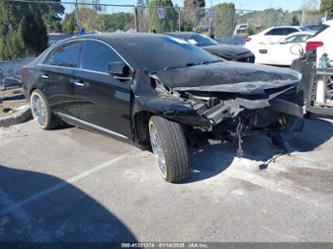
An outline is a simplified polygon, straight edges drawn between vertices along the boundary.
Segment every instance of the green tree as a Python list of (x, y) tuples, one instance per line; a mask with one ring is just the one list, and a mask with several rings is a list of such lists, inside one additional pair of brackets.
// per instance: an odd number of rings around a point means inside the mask
[(181, 16), (184, 29), (189, 30), (193, 30), (193, 27), (197, 27), (200, 23), (202, 19), (205, 15), (205, 8), (204, 10), (205, 4), (205, 0), (184, 0), (184, 10)]
[(100, 29), (100, 26), (101, 20), (96, 10), (91, 8), (85, 7), (80, 7), (78, 12), (78, 16), (81, 28), (85, 28), (86, 31), (96, 31)]
[[(101, 31), (102, 29), (102, 15), (98, 14), (96, 10), (92, 8), (89, 8), (83, 5), (81, 5), (78, 9), (77, 14), (77, 18), (76, 17), (76, 10), (74, 10), (70, 13), (66, 14), (64, 19), (62, 23), (62, 28), (65, 33), (73, 33), (78, 31), (78, 27), (79, 26), (89, 32), (96, 31)], [(79, 24), (80, 25), (78, 25), (77, 21), (78, 17)]]
[(323, 13), (327, 12), (331, 14), (332, 12), (333, 14), (333, 0), (321, 0), (320, 9), (321, 12)]
[(235, 26), (235, 13), (236, 15), (235, 5), (232, 3), (224, 3), (214, 6), (214, 19), (215, 37), (219, 38), (231, 36), (233, 33)]
[(134, 17), (132, 13), (128, 13), (121, 12), (117, 13), (101, 15), (102, 22), (100, 27), (100, 31), (109, 32), (114, 32), (118, 30), (124, 31), (128, 31), (129, 29), (134, 27)]
[[(42, 18), (46, 26), (49, 33), (52, 32), (61, 32), (62, 30), (61, 23), (62, 19), (61, 17), (64, 13), (65, 8), (64, 7), (60, 2), (60, 0), (52, 0), (47, 3), (43, 3), (43, 1), (36, 3), (40, 9), (40, 10), (43, 14)], [(53, 3), (49, 3), (50, 2), (55, 2)]]
[[(177, 12), (173, 6), (173, 4), (171, 0), (151, 0), (149, 4), (150, 8), (149, 9), (149, 27), (150, 29), (160, 33), (163, 32), (168, 32), (176, 30), (178, 16)], [(164, 19), (160, 19), (159, 14), (158, 15), (159, 8), (157, 7), (164, 7), (165, 17)]]
[(48, 42), (47, 31), (42, 18), (42, 14), (41, 10), (37, 4), (24, 2), (16, 2), (0, 1), (0, 60), (10, 60), (32, 56), (36, 56), (47, 48)]
[(63, 32), (70, 34), (72, 34), (76, 32), (77, 30), (77, 25), (75, 13), (74, 11), (70, 13), (65, 15), (65, 17), (62, 23), (62, 28)]
[(297, 16), (295, 14), (294, 16), (293, 14), (292, 19), (291, 25), (298, 26), (300, 25), (300, 23)]
[(42, 17), (45, 24), (47, 28), (48, 33), (55, 32), (62, 32), (62, 28), (61, 21), (62, 20), (59, 16), (54, 10), (51, 9), (44, 13)]

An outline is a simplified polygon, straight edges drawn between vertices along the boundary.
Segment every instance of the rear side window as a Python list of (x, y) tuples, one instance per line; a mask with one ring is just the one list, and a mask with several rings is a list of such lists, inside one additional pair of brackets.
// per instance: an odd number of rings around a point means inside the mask
[(267, 35), (283, 35), (284, 34), (283, 29), (279, 28), (276, 28), (271, 30), (267, 33), (265, 34)]
[(55, 48), (51, 53), (49, 53), (44, 62), (44, 64), (52, 65), (57, 66), (72, 67), (74, 68), (79, 66), (79, 56), (81, 48), (82, 42), (73, 42)]
[(299, 32), (299, 30), (292, 28), (285, 28), (285, 35), (287, 35), (297, 32)]
[(281, 36), (288, 35), (295, 32), (298, 32), (298, 30), (293, 28), (275, 28), (271, 30), (265, 35)]
[(122, 61), (120, 57), (108, 46), (100, 42), (94, 41), (86, 41), (82, 57), (82, 61), (81, 68), (100, 72), (108, 72), (108, 64), (111, 62), (118, 61)]

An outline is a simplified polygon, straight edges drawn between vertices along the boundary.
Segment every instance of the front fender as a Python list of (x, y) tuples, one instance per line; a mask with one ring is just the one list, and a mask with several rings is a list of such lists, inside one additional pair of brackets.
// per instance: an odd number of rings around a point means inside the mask
[(199, 115), (192, 105), (185, 103), (178, 99), (166, 96), (157, 96), (152, 98), (140, 97), (136, 97), (136, 106), (135, 110), (133, 114), (140, 111), (146, 111), (152, 113), (152, 114), (161, 116), (170, 120), (195, 127), (200, 127), (204, 129), (210, 129), (211, 125), (208, 120)]

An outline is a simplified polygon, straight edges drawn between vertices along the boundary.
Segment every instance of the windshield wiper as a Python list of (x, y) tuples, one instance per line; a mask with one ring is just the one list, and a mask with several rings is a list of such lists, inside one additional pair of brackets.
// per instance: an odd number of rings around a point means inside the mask
[(188, 63), (184, 66), (189, 67), (193, 66), (198, 65), (198, 64), (191, 62)]
[(210, 60), (203, 61), (199, 63), (195, 63), (191, 62), (188, 63), (183, 66), (168, 66), (163, 68), (162, 71), (165, 71), (175, 69), (186, 67), (191, 67), (193, 66), (207, 64), (219, 62), (224, 60), (220, 59), (219, 60), (209, 61)]
[(200, 65), (200, 63), (195, 63), (191, 62), (186, 64), (184, 65), (186, 66), (169, 66), (165, 67), (162, 69), (163, 71), (168, 70), (176, 69), (185, 67), (189, 67), (197, 65)]

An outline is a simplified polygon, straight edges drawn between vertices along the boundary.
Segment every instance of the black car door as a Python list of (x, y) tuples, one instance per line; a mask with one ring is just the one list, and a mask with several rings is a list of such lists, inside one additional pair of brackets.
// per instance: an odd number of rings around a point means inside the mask
[(60, 45), (51, 51), (46, 57), (43, 63), (38, 65), (40, 74), (41, 87), (40, 88), (44, 93), (53, 111), (57, 113), (58, 112), (77, 117), (79, 109), (79, 104), (75, 96), (74, 91), (73, 77), (75, 72), (79, 66), (80, 57), (83, 42), (75, 41)]
[(98, 128), (106, 129), (112, 132), (118, 133), (127, 137), (130, 135), (130, 94), (131, 80), (119, 80), (112, 77), (108, 72), (108, 66), (110, 62), (119, 61), (119, 62), (123, 61), (117, 53), (106, 43), (96, 40), (86, 40), (83, 49), (81, 63), (81, 68), (75, 76), (75, 94), (80, 102), (80, 119)]

